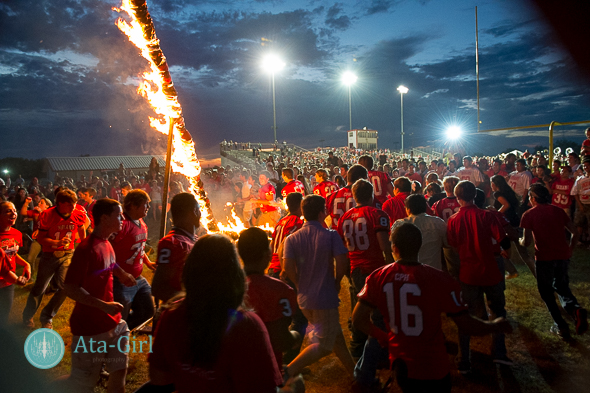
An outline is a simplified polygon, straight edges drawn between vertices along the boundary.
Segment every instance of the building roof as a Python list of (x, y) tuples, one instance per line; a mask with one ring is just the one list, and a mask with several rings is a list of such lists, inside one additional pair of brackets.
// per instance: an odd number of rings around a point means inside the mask
[(165, 166), (165, 155), (159, 155), (153, 156), (149, 155), (142, 156), (103, 156), (81, 157), (48, 157), (46, 158), (52, 171), (56, 172), (63, 171), (78, 171), (101, 170), (117, 170), (122, 162), (126, 169), (147, 168), (149, 167), (152, 157), (156, 157), (160, 166)]

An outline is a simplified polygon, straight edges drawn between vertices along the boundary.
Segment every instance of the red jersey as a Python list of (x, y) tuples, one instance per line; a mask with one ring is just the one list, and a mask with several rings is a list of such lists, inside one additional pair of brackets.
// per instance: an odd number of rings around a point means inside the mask
[(167, 300), (182, 290), (182, 274), (186, 257), (190, 252), (196, 240), (193, 234), (179, 228), (173, 228), (168, 234), (159, 241), (158, 250), (157, 266), (152, 283), (152, 294), (157, 298), (161, 300)]
[(16, 229), (11, 226), (8, 231), (0, 231), (0, 248), (4, 251), (6, 255), (10, 260), (14, 271), (15, 266), (16, 262), (16, 256), (19, 250), (19, 248), (23, 246), (22, 237), (22, 233)]
[(422, 177), (419, 173), (415, 172), (412, 174), (411, 175), (406, 173), (407, 174), (403, 175), (412, 181), (418, 181), (421, 183), (423, 182), (423, 178)]
[(384, 256), (377, 239), (377, 233), (383, 231), (388, 233), (390, 228), (390, 223), (388, 215), (383, 211), (370, 206), (353, 207), (342, 215), (338, 223), (338, 231), (348, 249), (348, 254), (351, 265), (351, 271), (359, 267), (362, 273), (367, 274), (384, 265), (385, 261)]
[(303, 183), (297, 180), (292, 180), (284, 186), (281, 191), (282, 198), (286, 198), (288, 194), (295, 192), (298, 192), (305, 196), (305, 189)]
[(447, 197), (435, 203), (432, 207), (433, 213), (447, 222), (452, 215), (459, 211), (460, 206), (455, 196), (451, 197)]
[(374, 190), (374, 198), (382, 205), (388, 199), (387, 192), (387, 185), (392, 183), (389, 177), (386, 173), (377, 171), (368, 171), (368, 179), (373, 186)]
[(570, 218), (564, 210), (556, 206), (548, 204), (539, 204), (524, 213), (521, 219), (520, 226), (524, 229), (530, 229), (533, 234), (535, 246), (535, 260), (540, 261), (566, 260), (571, 258), (571, 250), (569, 246), (569, 242), (565, 234), (565, 227), (570, 222)]
[(7, 279), (10, 273), (11, 272), (15, 272), (16, 268), (15, 263), (12, 263), (11, 260), (0, 247), (0, 288), (3, 288), (13, 284), (8, 283)]
[(148, 354), (148, 361), (157, 369), (170, 374), (177, 392), (211, 392), (220, 393), (243, 392), (274, 392), (282, 382), (282, 377), (273, 355), (268, 333), (263, 323), (255, 313), (243, 311), (233, 312), (229, 319), (230, 323), (226, 330), (216, 362), (210, 369), (193, 364), (190, 349), (190, 336), (186, 304), (182, 303), (177, 309), (164, 312), (158, 324), (153, 345), (153, 353)]
[(504, 177), (508, 176), (508, 172), (505, 171), (501, 169), (498, 173), (495, 173), (493, 169), (491, 167), (489, 170), (484, 173), (491, 179), (492, 176), (497, 175)]
[(315, 186), (313, 191), (315, 195), (319, 195), (327, 199), (332, 193), (337, 192), (339, 188), (337, 184), (331, 181), (324, 181), (319, 184)]
[[(276, 197), (276, 191), (273, 185), (272, 186), (269, 182), (259, 188), (259, 199), (263, 200), (268, 201), (268, 196), (272, 196), (270, 202), (274, 201)], [(274, 206), (268, 205), (264, 205), (260, 208), (262, 213), (279, 210), (279, 208)]]
[[(33, 220), (33, 231), (37, 231), (39, 227), (39, 220), (38, 220), (40, 213), (40, 211), (34, 209), (32, 210), (27, 210), (26, 213), (26, 217)], [(34, 238), (37, 236), (33, 237)]]
[(564, 191), (567, 193), (566, 195), (555, 193), (552, 196), (552, 205), (559, 207), (563, 209), (570, 207), (574, 199), (571, 196), (571, 191), (575, 182), (575, 179), (569, 179), (563, 180), (560, 178), (558, 178), (552, 183), (551, 188), (553, 190)]
[(92, 212), (92, 210), (96, 202), (97, 201), (93, 199), (91, 203), (86, 207), (86, 211), (88, 216), (90, 220), (90, 227), (93, 228), (94, 228), (94, 218)]
[(405, 209), (405, 200), (410, 193), (401, 192), (392, 198), (390, 198), (384, 203), (382, 208), (384, 212), (386, 212), (390, 219), (390, 222), (393, 223), (399, 219), (407, 217)]
[(336, 192), (331, 194), (327, 200), (327, 211), (330, 216), (332, 220), (332, 229), (337, 229), (338, 225), (338, 221), (343, 214), (347, 211), (356, 206), (356, 203), (352, 195), (351, 187), (347, 185)]
[(293, 233), (302, 227), (304, 222), (300, 217), (291, 214), (281, 219), (279, 222), (278, 222), (272, 235), (273, 252), (272, 257), (271, 263), (268, 269), (273, 269), (276, 271), (281, 271), (280, 262), (278, 252), (280, 246), (286, 237)]
[(449, 373), (450, 366), (441, 325), (441, 312), (456, 314), (468, 310), (461, 300), (459, 283), (447, 274), (430, 266), (421, 264), (407, 265), (397, 262), (374, 271), (367, 279), (365, 285), (358, 295), (359, 300), (377, 308), (381, 313), (388, 329), (390, 361), (401, 358), (408, 366), (408, 377), (414, 379), (441, 379)]
[(123, 196), (122, 198), (121, 188), (112, 187), (110, 191), (110, 198), (115, 200), (119, 202), (122, 202)]
[(61, 246), (53, 246), (42, 244), (42, 252), (67, 251), (73, 251), (74, 247), (75, 239), (78, 238), (78, 231), (86, 222), (87, 216), (85, 211), (81, 206), (74, 209), (69, 217), (65, 218), (58, 211), (56, 206), (54, 206), (41, 213), (39, 217), (39, 232), (47, 232), (47, 237), (54, 240), (59, 240), (69, 236), (72, 240), (67, 247)]
[[(74, 253), (65, 280), (65, 284), (72, 284), (85, 290), (92, 296), (106, 302), (113, 302), (113, 271), (116, 266), (115, 253), (109, 241), (90, 234), (89, 238), (83, 240)], [(117, 326), (121, 319), (121, 313), (112, 316), (97, 308), (77, 302), (69, 320), (72, 334), (78, 336), (91, 336), (106, 332)]]
[[(260, 274), (252, 274), (247, 277), (248, 288), (247, 286), (246, 302), (260, 318), (265, 324), (284, 318), (291, 319), (294, 313), (294, 307), (297, 307), (297, 299), (294, 290), (289, 286), (283, 282), (274, 278)], [(282, 364), (282, 351), (274, 349), (274, 353), (278, 364)]]
[(124, 219), (122, 224), (122, 228), (111, 241), (112, 246), (115, 251), (117, 264), (125, 271), (130, 274), (135, 278), (139, 277), (142, 273), (144, 260), (144, 249), (148, 234), (148, 228), (144, 221), (140, 218), (137, 223), (124, 213)]
[(448, 221), (447, 231), (448, 243), (457, 249), (461, 260), (460, 281), (466, 284), (477, 286), (494, 286), (503, 280), (503, 275), (500, 271), (495, 258), (496, 248), (494, 241), (499, 244), (507, 234), (494, 214), (486, 210), (480, 209), (474, 205), (468, 205), (460, 208), (459, 212), (450, 217)]

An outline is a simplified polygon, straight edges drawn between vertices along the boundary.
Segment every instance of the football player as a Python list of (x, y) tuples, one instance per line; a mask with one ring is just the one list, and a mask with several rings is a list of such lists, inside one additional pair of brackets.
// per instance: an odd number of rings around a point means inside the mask
[(388, 195), (394, 197), (393, 186), (389, 177), (386, 173), (373, 170), (374, 161), (372, 157), (368, 155), (364, 155), (359, 158), (358, 163), (366, 168), (368, 172), (368, 176), (369, 180), (372, 184), (374, 189), (374, 199), (380, 204), (376, 207), (380, 208), (386, 202)]
[(328, 172), (324, 169), (318, 169), (315, 174), (315, 179), (317, 183), (313, 190), (314, 194), (319, 195), (327, 199), (332, 193), (337, 192), (339, 188), (337, 184), (329, 180)]
[(331, 228), (335, 230), (338, 226), (338, 220), (344, 213), (356, 205), (353, 197), (351, 187), (359, 179), (368, 179), (368, 171), (364, 166), (356, 164), (351, 167), (347, 173), (347, 185), (336, 192), (331, 194), (326, 200), (327, 212), (330, 218), (331, 224)]

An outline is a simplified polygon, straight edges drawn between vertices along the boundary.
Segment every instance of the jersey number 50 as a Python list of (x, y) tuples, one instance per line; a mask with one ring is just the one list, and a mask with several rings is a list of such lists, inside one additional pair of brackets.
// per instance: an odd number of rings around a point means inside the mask
[[(396, 322), (396, 308), (399, 308), (401, 327), (402, 332), (407, 336), (419, 336), (423, 330), (423, 314), (419, 307), (415, 305), (407, 305), (407, 298), (409, 293), (415, 296), (421, 296), (421, 291), (418, 285), (414, 283), (404, 283), (399, 289), (399, 295), (396, 300), (394, 293), (394, 286), (392, 282), (384, 284), (383, 291), (386, 295), (387, 304), (389, 316), (389, 323), (391, 330), (394, 334), (398, 334), (398, 326)], [(414, 324), (410, 327), (410, 316), (414, 316)]]

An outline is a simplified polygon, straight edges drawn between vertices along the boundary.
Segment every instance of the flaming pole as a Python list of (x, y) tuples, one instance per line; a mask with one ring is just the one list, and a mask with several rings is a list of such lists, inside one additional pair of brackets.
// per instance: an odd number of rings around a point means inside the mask
[(169, 129), (167, 146), (166, 165), (165, 169), (163, 190), (162, 199), (162, 210), (160, 226), (160, 238), (164, 237), (166, 233), (167, 210), (168, 200), (168, 193), (170, 176), (172, 144), (173, 140), (174, 120), (172, 117), (169, 117)]
[[(152, 127), (165, 134), (168, 133), (168, 149), (166, 171), (167, 180), (164, 186), (164, 195), (163, 206), (167, 206), (167, 193), (170, 169), (181, 173), (187, 177), (191, 185), (190, 190), (197, 198), (201, 204), (201, 208), (206, 210), (203, 218), (207, 223), (210, 230), (216, 230), (215, 220), (212, 213), (210, 202), (205, 191), (200, 177), (201, 169), (196, 153), (193, 140), (185, 125), (181, 106), (178, 100), (178, 95), (171, 78), (167, 61), (160, 46), (160, 42), (156, 35), (154, 24), (147, 8), (146, 0), (123, 0), (120, 9), (114, 9), (119, 12), (124, 11), (129, 15), (131, 21), (127, 22), (120, 17), (115, 24), (124, 32), (133, 44), (140, 49), (143, 57), (150, 63), (151, 73), (143, 73), (144, 81), (137, 89), (152, 105), (158, 114), (169, 118), (169, 126), (167, 131), (161, 119), (150, 118)], [(165, 210), (163, 207), (163, 219), (164, 223), (161, 227), (165, 228)], [(177, 133), (177, 138), (173, 138), (173, 133)]]

